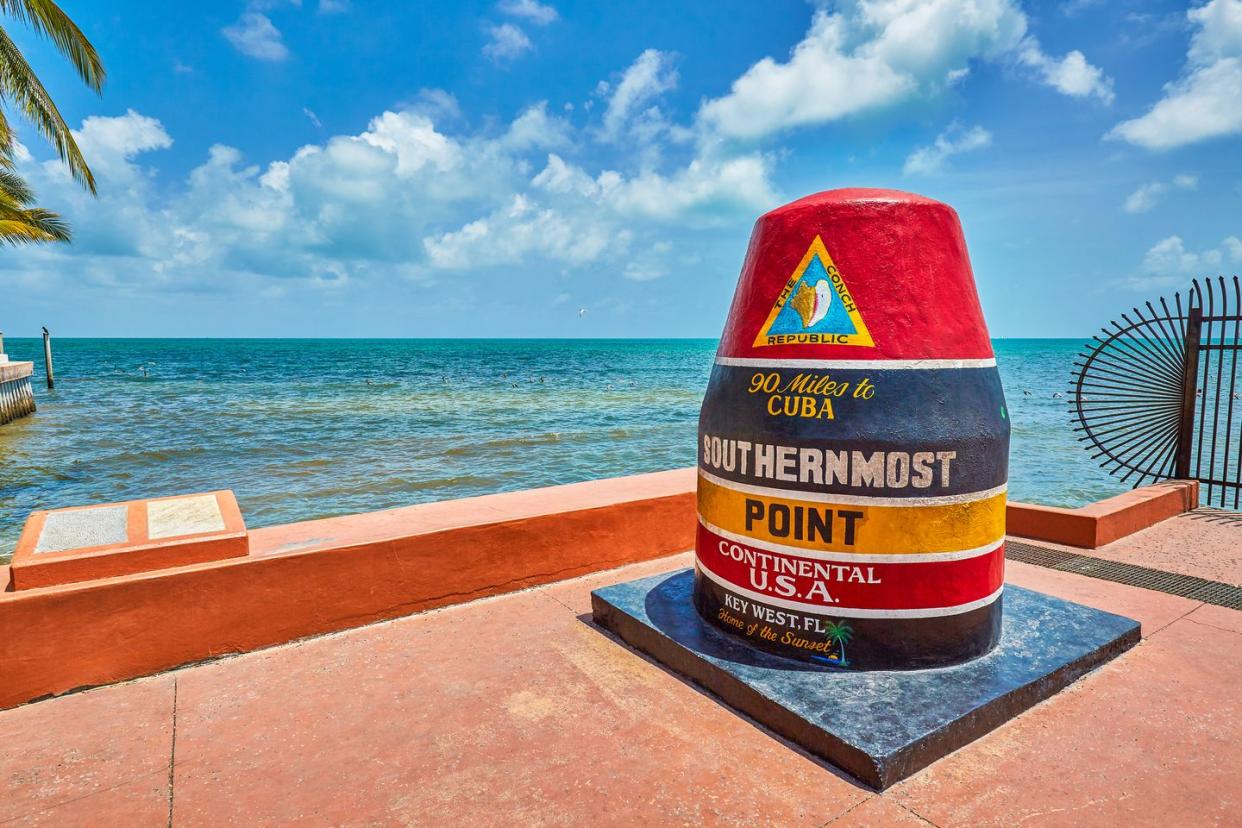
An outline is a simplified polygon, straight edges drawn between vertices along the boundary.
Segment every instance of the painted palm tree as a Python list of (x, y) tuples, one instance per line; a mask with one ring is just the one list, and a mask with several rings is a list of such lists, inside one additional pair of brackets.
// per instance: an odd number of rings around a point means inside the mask
[[(0, 25), (0, 105), (0, 169), (5, 177), (0, 182), (0, 242), (12, 244), (68, 240), (68, 227), (55, 213), (30, 206), (34, 195), (13, 170), (15, 138), (5, 110), (20, 112), (54, 148), (75, 179), (93, 194), (96, 190), (94, 178), (70, 130), (49, 94), (5, 29)], [(93, 46), (71, 19), (51, 0), (0, 0), (0, 14), (20, 23), (49, 40), (70, 61), (80, 78), (95, 92), (101, 92), (105, 76), (104, 67)]]
[(842, 663), (846, 663), (845, 647), (846, 643), (853, 638), (853, 631), (847, 622), (842, 621), (838, 622), (828, 622), (825, 631), (827, 640), (835, 645), (839, 648), (840, 660)]

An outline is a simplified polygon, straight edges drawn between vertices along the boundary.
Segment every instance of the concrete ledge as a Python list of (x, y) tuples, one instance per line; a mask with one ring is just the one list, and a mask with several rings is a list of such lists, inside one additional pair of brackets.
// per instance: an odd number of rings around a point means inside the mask
[(681, 470), (421, 505), (380, 512), (252, 530), (247, 557), (64, 585), (13, 591), (8, 567), (0, 567), (0, 630), (0, 709), (84, 687), (118, 682), (193, 662), (252, 650), (684, 551), (694, 543), (694, 469)]
[(1162, 521), (1198, 507), (1199, 482), (1178, 480), (1151, 485), (1075, 509), (1011, 502), (1007, 506), (1007, 534), (1082, 548), (1095, 549), (1152, 526)]
[(34, 363), (26, 361), (8, 362), (0, 363), (0, 382), (5, 382), (25, 378), (32, 376), (33, 372)]

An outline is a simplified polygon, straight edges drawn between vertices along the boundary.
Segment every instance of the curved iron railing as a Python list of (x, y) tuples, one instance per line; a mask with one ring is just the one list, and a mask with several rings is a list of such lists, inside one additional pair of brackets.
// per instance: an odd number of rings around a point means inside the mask
[(1104, 469), (1135, 486), (1170, 478), (1200, 480), (1202, 503), (1237, 510), (1242, 502), (1242, 395), (1237, 388), (1237, 365), (1242, 347), (1242, 285), (1237, 277), (1195, 280), (1183, 298), (1182, 292), (1132, 309), (1107, 325), (1075, 363), (1069, 403), (1080, 440)]

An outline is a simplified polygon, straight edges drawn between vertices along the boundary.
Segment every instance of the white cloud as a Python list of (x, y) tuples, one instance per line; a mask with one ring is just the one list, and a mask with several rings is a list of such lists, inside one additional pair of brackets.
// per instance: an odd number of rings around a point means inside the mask
[(1128, 196), (1123, 206), (1125, 211), (1129, 213), (1137, 213), (1146, 212), (1154, 208), (1160, 197), (1167, 189), (1167, 185), (1161, 182), (1152, 182), (1141, 186)]
[(1114, 102), (1113, 82), (1101, 69), (1088, 63), (1082, 52), (1075, 49), (1058, 60), (1044, 53), (1033, 38), (1027, 38), (1017, 58), (1021, 63), (1036, 70), (1044, 83), (1061, 93), (1073, 97), (1095, 97), (1108, 104)]
[(547, 102), (543, 101), (524, 110), (511, 124), (501, 140), (507, 149), (514, 150), (550, 149), (567, 146), (571, 141), (571, 126), (567, 120), (547, 114)]
[(1199, 28), (1192, 40), (1187, 59), (1194, 64), (1204, 65), (1226, 58), (1242, 58), (1242, 0), (1214, 0), (1187, 12), (1188, 19)]
[(393, 170), (399, 178), (409, 178), (428, 165), (442, 172), (454, 170), (464, 163), (462, 150), (457, 142), (437, 131), (433, 122), (426, 116), (410, 113), (386, 112), (370, 121), (368, 130), (356, 138), (333, 138), (337, 147), (348, 147), (355, 141), (382, 149), (388, 156), (381, 163), (387, 166), (390, 159), (394, 159)]
[(455, 96), (445, 90), (436, 88), (424, 88), (419, 90), (414, 100), (404, 107), (425, 114), (434, 119), (457, 120), (462, 119), (462, 112)]
[(784, 63), (766, 56), (733, 82), (729, 95), (705, 102), (699, 113), (699, 123), (709, 134), (736, 139), (755, 139), (793, 127), (825, 123), (894, 106), (917, 96), (934, 94), (966, 77), (972, 61), (997, 59), (1020, 50), (1038, 63), (1042, 80), (1065, 94), (1109, 97), (1108, 80), (1077, 51), (1058, 61), (1043, 54), (1033, 40), (1025, 40), (1028, 19), (1012, 0), (848, 0), (834, 6), (836, 13), (823, 8), (816, 10), (809, 31)]
[(1187, 250), (1181, 237), (1175, 235), (1163, 239), (1148, 250), (1144, 257), (1141, 268), (1143, 273), (1153, 276), (1207, 276), (1216, 275), (1216, 269), (1226, 263), (1235, 264), (1242, 263), (1242, 240), (1235, 236), (1228, 237), (1217, 247), (1201, 251)]
[(557, 20), (559, 16), (557, 10), (550, 5), (540, 3), (535, 0), (503, 0), (498, 4), (498, 9), (505, 14), (523, 19), (535, 25), (547, 25)]
[(622, 216), (670, 222), (674, 221), (695, 227), (711, 226), (733, 218), (776, 206), (779, 200), (770, 183), (770, 165), (768, 159), (756, 154), (722, 159), (699, 157), (670, 176), (646, 170), (628, 179), (614, 170), (605, 170), (593, 177), (579, 167), (567, 163), (557, 154), (549, 154), (546, 167), (531, 180), (533, 185), (544, 192), (581, 197)]
[(627, 263), (622, 273), (623, 278), (631, 281), (640, 282), (652, 281), (667, 276), (667, 270), (660, 266), (636, 261), (632, 261)]
[(522, 262), (533, 256), (570, 265), (582, 265), (599, 260), (607, 252), (615, 256), (623, 253), (630, 243), (631, 233), (614, 222), (594, 220), (580, 213), (559, 211), (553, 208), (537, 206), (524, 196), (516, 195), (510, 203), (485, 218), (468, 223), (460, 229), (425, 238), (424, 243), (431, 266), (444, 269), (464, 269), (495, 262), (495, 251), (503, 251), (504, 261), (509, 264)]
[(172, 144), (172, 140), (159, 120), (141, 115), (130, 108), (123, 116), (112, 117), (92, 116), (86, 118), (79, 129), (73, 131), (74, 139), (96, 174), (105, 177), (130, 179), (137, 171), (130, 164), (135, 156), (146, 151), (169, 148)]
[(269, 11), (287, 5), (300, 9), (302, 5), (302, 0), (248, 0), (246, 6), (248, 10), (264, 12)]
[(251, 11), (242, 14), (237, 22), (222, 29), (222, 33), (237, 50), (246, 55), (256, 59), (276, 62), (285, 60), (289, 56), (289, 52), (282, 40), (281, 32), (276, 28), (268, 17), (256, 11)]
[(1101, 4), (1102, 0), (1068, 0), (1061, 4), (1060, 10), (1066, 17), (1074, 17), (1084, 12), (1093, 7)]
[(674, 88), (678, 80), (678, 76), (672, 64), (672, 56), (654, 49), (646, 49), (625, 71), (614, 87), (602, 81), (597, 90), (601, 95), (611, 92), (603, 118), (603, 128), (606, 135), (615, 140), (627, 128), (638, 115), (648, 122), (654, 121), (663, 123), (663, 117), (657, 108), (647, 106), (661, 94)]
[(991, 143), (991, 134), (981, 126), (975, 126), (967, 130), (955, 123), (946, 128), (935, 140), (932, 145), (918, 148), (907, 157), (902, 172), (907, 175), (915, 174), (930, 175), (940, 172), (949, 158), (956, 155), (985, 147)]
[(307, 107), (303, 107), (302, 112), (311, 122), (316, 128), (322, 128), (322, 124), (316, 113), (315, 113)]
[(614, 171), (603, 171), (598, 178), (593, 178), (581, 168), (567, 163), (557, 154), (553, 153), (548, 156), (546, 167), (533, 178), (531, 183), (537, 188), (551, 193), (564, 194), (573, 194), (594, 200), (614, 189), (622, 180), (620, 175)]
[(114, 158), (127, 159), (139, 153), (149, 150), (166, 148), (172, 145), (172, 140), (159, 120), (141, 115), (130, 108), (125, 115), (116, 117), (90, 116), (85, 119), (80, 129), (73, 131), (75, 140), (83, 151), (94, 159), (108, 160)]
[(483, 54), (494, 62), (500, 63), (513, 60), (527, 52), (533, 50), (533, 44), (522, 29), (510, 23), (505, 23), (498, 25), (491, 25), (485, 28), (490, 40), (483, 46)]
[(349, 0), (319, 0), (317, 10), (320, 15), (328, 15), (344, 13), (350, 9), (350, 4)]
[(1197, 177), (1183, 174), (1175, 176), (1170, 182), (1156, 181), (1150, 182), (1141, 186), (1127, 197), (1123, 206), (1125, 211), (1129, 213), (1140, 213), (1150, 211), (1170, 189), (1180, 189), (1185, 190), (1194, 189), (1198, 183)]
[(619, 181), (609, 189), (609, 200), (622, 213), (669, 221), (677, 220), (691, 226), (712, 226), (730, 217), (776, 207), (779, 201), (769, 181), (769, 161), (758, 154), (720, 160), (697, 158), (673, 175), (667, 176), (646, 172), (627, 180)]
[(1242, 25), (1242, 0), (1212, 0), (1206, 4), (1189, 10), (1186, 16), (1195, 29), (1181, 77), (1165, 86), (1163, 97), (1142, 116), (1118, 124), (1107, 136), (1152, 150), (1165, 150), (1204, 140), (1242, 132)]
[[(173, 142), (159, 121), (132, 111), (116, 118), (88, 118), (76, 133), (100, 180), (100, 199), (95, 202), (69, 179), (61, 163), (20, 154), (20, 163), (47, 206), (65, 213), (76, 233), (73, 246), (32, 250), (21, 269), (51, 284), (94, 284), (118, 290), (215, 291), (242, 284), (251, 295), (274, 295), (275, 283), (298, 282), (311, 290), (332, 290), (373, 279), (396, 278), (426, 283), (442, 271), (497, 264), (499, 255), (515, 280), (539, 273), (605, 267), (616, 278), (638, 281), (671, 271), (686, 246), (673, 243), (699, 228), (738, 224), (740, 233), (754, 215), (780, 202), (770, 183), (770, 160), (762, 155), (692, 157), (654, 167), (622, 156), (615, 170), (570, 159), (599, 138), (596, 126), (576, 128), (540, 103), (519, 112), (508, 124), (448, 133), (430, 108), (382, 112), (356, 134), (334, 135), (265, 164), (252, 163), (236, 148), (216, 144), (182, 182), (163, 181), (157, 189), (147, 155)], [(0, 262), (0, 272), (17, 266)]]

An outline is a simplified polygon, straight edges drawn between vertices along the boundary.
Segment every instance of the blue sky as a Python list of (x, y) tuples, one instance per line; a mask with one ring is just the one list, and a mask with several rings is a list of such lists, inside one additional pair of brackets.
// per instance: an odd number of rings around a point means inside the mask
[(44, 324), (62, 336), (714, 336), (719, 333), (755, 216), (804, 194), (844, 186), (896, 187), (943, 199), (960, 212), (992, 333), (996, 336), (1087, 336), (1124, 306), (1183, 286), (1191, 277), (1242, 270), (1242, 0), (1190, 4), (1120, 0), (870, 0), (854, 2), (502, 2), (398, 3), (357, 0), (221, 0), (215, 3), (62, 2), (98, 48), (110, 73), (101, 99), (84, 89), (49, 46), (7, 22), (59, 103), (100, 182), (98, 199), (76, 187), (39, 138), (26, 129), (21, 164), (46, 206), (67, 216), (77, 236), (71, 246), (0, 251), (0, 329), (31, 336)]

